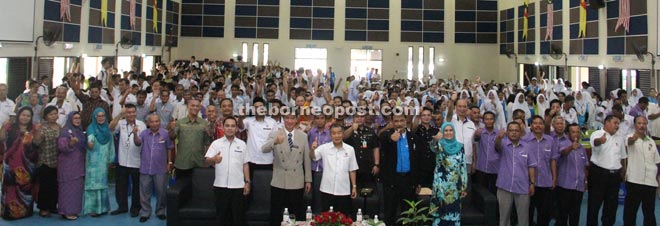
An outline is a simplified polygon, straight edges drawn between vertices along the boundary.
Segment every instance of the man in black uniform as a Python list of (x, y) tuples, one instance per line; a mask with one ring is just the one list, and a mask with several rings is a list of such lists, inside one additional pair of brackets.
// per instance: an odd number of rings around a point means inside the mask
[(438, 133), (439, 129), (431, 126), (432, 109), (425, 107), (421, 110), (421, 115), (418, 116), (413, 124), (412, 130), (419, 139), (417, 150), (418, 150), (419, 158), (417, 158), (418, 168), (418, 182), (421, 187), (425, 187), (432, 188), (435, 167), (436, 165), (436, 156), (434, 152), (432, 152), (429, 146), (429, 142), (432, 142), (434, 136)]

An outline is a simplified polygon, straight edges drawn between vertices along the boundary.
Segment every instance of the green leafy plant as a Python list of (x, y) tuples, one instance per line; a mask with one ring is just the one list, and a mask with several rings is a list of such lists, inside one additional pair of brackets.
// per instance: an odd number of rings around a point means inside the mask
[(420, 207), (423, 200), (416, 201), (412, 201), (405, 199), (404, 201), (409, 205), (409, 209), (401, 213), (400, 217), (397, 221), (397, 223), (401, 223), (402, 225), (406, 225), (417, 226), (426, 225), (425, 223), (433, 220), (431, 214), (435, 212), (437, 208), (424, 207)]

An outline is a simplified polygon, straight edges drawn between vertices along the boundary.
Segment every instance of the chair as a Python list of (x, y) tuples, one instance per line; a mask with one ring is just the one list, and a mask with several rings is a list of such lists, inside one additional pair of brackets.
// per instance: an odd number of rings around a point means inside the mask
[(214, 176), (214, 168), (195, 168), (191, 179), (187, 180), (178, 180), (167, 191), (167, 226), (184, 225), (217, 225), (215, 199), (213, 186)]

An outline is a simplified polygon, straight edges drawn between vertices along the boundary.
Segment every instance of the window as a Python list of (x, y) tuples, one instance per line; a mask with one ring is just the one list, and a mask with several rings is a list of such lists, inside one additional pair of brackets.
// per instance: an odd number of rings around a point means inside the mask
[(299, 68), (310, 69), (314, 74), (318, 68), (324, 73), (325, 73), (327, 66), (327, 48), (295, 48), (295, 68), (297, 69)]
[(103, 57), (84, 57), (84, 69), (83, 71), (86, 78), (95, 77), (99, 74), (98, 73), (102, 70), (101, 60), (102, 62)]
[(408, 55), (407, 72), (407, 79), (412, 80), (413, 72), (413, 48), (414, 47), (410, 46), (408, 48)]
[(435, 54), (434, 47), (430, 47), (429, 50), (429, 56), (428, 67), (429, 73), (430, 75), (434, 75), (435, 58)]
[[(132, 57), (130, 56), (119, 56), (118, 59), (117, 68), (119, 71), (117, 72), (121, 73), (131, 71), (132, 67)], [(148, 69), (151, 70), (151, 68)]]
[(264, 43), (263, 46), (263, 63), (261, 64), (266, 65), (268, 64), (269, 52), (269, 45), (268, 43)]
[(258, 63), (259, 57), (258, 59), (259, 51), (259, 44), (257, 43), (253, 43), (252, 61), (252, 65), (258, 65)]
[(622, 70), (621, 76), (621, 87), (623, 90), (630, 91), (636, 88), (637, 88), (637, 70)]
[(373, 69), (378, 70), (378, 74), (382, 75), (382, 50), (355, 49), (351, 49), (351, 73), (358, 78), (365, 76)]
[(8, 70), (7, 58), (0, 58), (0, 83), (2, 83), (6, 84), (7, 82), (8, 74), (7, 76)]
[(52, 87), (56, 87), (60, 85), (62, 83), (62, 79), (67, 71), (68, 66), (66, 61), (68, 60), (67, 58), (63, 57), (54, 57), (53, 62), (53, 70), (52, 83)]
[(581, 83), (584, 82), (589, 82), (589, 68), (587, 67), (573, 67), (571, 68), (572, 72), (572, 78), (571, 83), (573, 91), (574, 90), (580, 90), (581, 88)]
[(244, 42), (243, 44), (242, 42), (242, 56), (241, 54), (242, 60), (239, 61), (247, 62), (248, 52), (248, 43)]
[(424, 75), (424, 47), (421, 47), (420, 45), (418, 55), (419, 55), (418, 64), (418, 79), (421, 80)]
[(154, 62), (155, 62), (154, 56), (145, 56), (143, 59), (143, 65), (144, 71), (147, 75), (148, 76), (153, 75), (151, 74), (151, 70), (154, 66)]

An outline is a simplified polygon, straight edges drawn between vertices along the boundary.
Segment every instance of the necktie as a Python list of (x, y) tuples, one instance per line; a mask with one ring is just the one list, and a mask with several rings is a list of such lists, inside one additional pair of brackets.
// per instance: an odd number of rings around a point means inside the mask
[(292, 133), (288, 133), (288, 142), (291, 148), (292, 146), (293, 148), (293, 143), (292, 136), (293, 134)]

